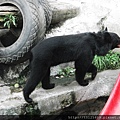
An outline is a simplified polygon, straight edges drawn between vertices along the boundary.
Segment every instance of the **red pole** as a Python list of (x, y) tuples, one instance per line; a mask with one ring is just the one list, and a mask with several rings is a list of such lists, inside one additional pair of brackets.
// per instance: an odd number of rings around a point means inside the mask
[[(103, 116), (106, 115), (120, 115), (120, 73), (119, 75), (114, 86), (112, 91), (104, 107), (100, 113), (99, 115), (102, 117), (97, 117), (99, 118), (96, 120), (103, 120), (102, 115)], [(107, 120), (109, 119), (103, 119), (106, 120)]]

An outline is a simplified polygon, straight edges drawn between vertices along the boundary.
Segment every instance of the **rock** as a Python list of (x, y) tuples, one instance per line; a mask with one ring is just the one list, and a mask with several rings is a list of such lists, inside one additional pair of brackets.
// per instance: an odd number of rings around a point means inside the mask
[(0, 115), (20, 115), (21, 111), (21, 107), (24, 103), (24, 101), (21, 101), (21, 97), (19, 97), (23, 95), (20, 93), (16, 93), (12, 94), (9, 86), (5, 86), (5, 82), (3, 85), (3, 82), (1, 87), (0, 85)]
[(56, 24), (60, 22), (64, 21), (70, 18), (72, 18), (78, 15), (80, 11), (80, 8), (70, 3), (66, 3), (65, 1), (56, 0), (58, 1), (54, 0), (49, 0), (49, 2), (51, 6), (52, 10), (52, 15), (53, 13), (52, 18), (51, 24)]
[[(75, 4), (80, 7), (80, 12), (78, 16), (72, 19), (67, 20), (62, 26), (57, 28), (58, 29), (52, 29), (52, 32), (49, 34), (47, 35), (51, 36), (49, 37), (57, 35), (74, 34), (84, 32), (96, 32), (106, 27), (108, 27), (108, 30), (112, 32), (116, 32), (119, 36), (120, 34), (119, 22), (119, 15), (118, 15), (120, 10), (119, 6), (120, 2), (119, 4), (118, 0), (113, 0), (112, 2), (109, 0), (103, 1), (105, 0), (100, 1), (92, 0), (80, 0), (82, 1), (77, 0), (71, 1), (66, 0), (66, 4), (68, 2), (72, 4), (75, 1), (79, 2)], [(115, 27), (116, 26), (118, 27)]]
[(108, 27), (108, 31), (110, 32), (114, 32), (118, 34), (120, 37), (120, 29), (119, 22), (120, 18), (119, 14), (120, 10), (119, 4), (120, 4), (118, 0), (114, 0), (112, 1), (108, 0), (104, 1), (104, 0), (99, 1), (93, 0), (80, 0), (82, 1), (76, 0), (66, 0), (65, 2), (70, 4), (70, 3), (75, 5), (75, 4), (80, 7), (80, 12), (78, 16), (74, 18), (68, 20), (63, 23), (63, 25), (54, 29), (52, 29), (50, 33), (46, 35), (46, 38), (54, 36), (64, 35), (71, 34), (75, 34), (85, 32), (98, 32), (100, 30), (105, 29), (103, 28)]
[(115, 52), (120, 53), (120, 48), (116, 48), (112, 51)]
[[(75, 105), (71, 108), (75, 111), (79, 110), (82, 114), (84, 109), (80, 109), (84, 102), (84, 106), (87, 106), (88, 106), (88, 104), (93, 107), (95, 100), (97, 105), (101, 101), (96, 101), (99, 98), (109, 96), (114, 85), (118, 76), (120, 69), (116, 70), (109, 70), (98, 73), (98, 74), (95, 79), (96, 80), (91, 81), (89, 85), (85, 87), (79, 86), (77, 82), (75, 81), (74, 81), (66, 86), (60, 85), (56, 86), (54, 89), (48, 90), (44, 90), (41, 88), (35, 90), (31, 95), (31, 96), (33, 99), (37, 104), (36, 104), (39, 110), (41, 115), (47, 115), (54, 114), (59, 110), (61, 110), (72, 105), (72, 106)], [(9, 87), (7, 86), (3, 86), (5, 87), (0, 87), (0, 96), (3, 96), (1, 97), (0, 98), (0, 115), (20, 115), (24, 113), (25, 115), (26, 111), (26, 103), (24, 100), (22, 93), (23, 92), (14, 93), (16, 92), (12, 93)], [(89, 109), (86, 107), (85, 111), (86, 110)], [(105, 101), (103, 101), (104, 103), (105, 105)]]
[[(28, 66), (29, 62), (30, 61), (24, 61), (26, 62), (15, 65), (4, 65), (4, 79), (3, 80), (8, 83), (11, 82), (11, 81), (16, 79), (16, 80), (20, 78), (28, 75), (29, 69), (26, 69), (24, 72), (24, 69)], [(2, 80), (1, 77), (0, 79)]]

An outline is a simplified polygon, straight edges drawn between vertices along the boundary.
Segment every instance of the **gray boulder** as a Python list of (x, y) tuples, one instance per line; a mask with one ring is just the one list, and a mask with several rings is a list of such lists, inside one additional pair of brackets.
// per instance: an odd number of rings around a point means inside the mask
[[(79, 112), (79, 114), (84, 114), (87, 112), (85, 110), (88, 110), (88, 107), (87, 107), (80, 109), (82, 105), (83, 106), (87, 106), (89, 103), (89, 106), (94, 105), (94, 103), (98, 98), (103, 97), (109, 96), (115, 83), (120, 72), (120, 69), (116, 70), (109, 70), (99, 73), (98, 74), (95, 79), (96, 80), (91, 81), (89, 85), (85, 87), (79, 86), (77, 82), (73, 80), (73, 82), (72, 82), (67, 85), (60, 85), (62, 84), (57, 85), (54, 89), (49, 90), (45, 90), (41, 88), (38, 89), (38, 88), (33, 92), (31, 96), (36, 103), (33, 109), (33, 112), (37, 106), (38, 110), (39, 109), (41, 115), (47, 115), (54, 114), (59, 110), (61, 110), (70, 106), (73, 105), (72, 110)], [(3, 87), (3, 83), (1, 83), (0, 92), (0, 115), (19, 115), (24, 114), (27, 112), (28, 106), (26, 106), (26, 102), (25, 102), (23, 97), (22, 92), (17, 92), (11, 93), (10, 87), (6, 86)], [(95, 114), (99, 114), (99, 112), (102, 108), (98, 109), (98, 107), (97, 106), (97, 110), (98, 112)], [(92, 111), (91, 113), (87, 113), (90, 114), (94, 114)], [(94, 109), (96, 108), (95, 106)]]

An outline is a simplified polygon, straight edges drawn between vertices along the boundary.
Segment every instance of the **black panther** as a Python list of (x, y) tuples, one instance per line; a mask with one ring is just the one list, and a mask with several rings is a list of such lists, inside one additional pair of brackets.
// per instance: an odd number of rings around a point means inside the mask
[(73, 61), (75, 62), (75, 73), (76, 81), (77, 81), (79, 85), (84, 86), (88, 85), (89, 81), (88, 80), (84, 80), (85, 75), (87, 72), (92, 73), (91, 75), (91, 79), (95, 79), (97, 72), (97, 68), (92, 63), (93, 60), (95, 55), (102, 56), (107, 55), (108, 51), (117, 47), (119, 47), (120, 43), (120, 39), (118, 35), (116, 33), (108, 32), (107, 33), (107, 29), (103, 31), (99, 31), (98, 33), (92, 33), (90, 32), (72, 35), (58, 36), (49, 38), (43, 41), (38, 43), (31, 51), (31, 59), (30, 66), (31, 68), (30, 75), (25, 86), (23, 90), (23, 94), (25, 99), (28, 103), (32, 102), (32, 99), (28, 97), (33, 91), (39, 83), (41, 80), (42, 84), (42, 88), (47, 89), (51, 89), (55, 87), (55, 84), (51, 84), (50, 81), (50, 67), (55, 66), (59, 64), (68, 62)]

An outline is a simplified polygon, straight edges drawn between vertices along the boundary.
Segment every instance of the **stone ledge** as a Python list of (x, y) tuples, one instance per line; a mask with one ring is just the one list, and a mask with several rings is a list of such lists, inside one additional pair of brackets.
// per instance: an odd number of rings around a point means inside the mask
[(74, 2), (68, 2), (59, 0), (55, 1), (57, 0), (48, 0), (50, 4), (52, 11), (52, 15), (53, 13), (52, 18), (51, 24), (56, 24), (60, 22), (64, 21), (70, 18), (76, 17), (80, 12), (80, 7), (74, 4), (71, 4)]
[[(98, 73), (98, 74), (93, 82), (92, 80), (89, 85), (85, 87), (79, 86), (76, 81), (74, 81), (68, 85), (66, 86), (61, 86), (59, 85), (57, 86), (53, 89), (49, 90), (45, 90), (41, 88), (34, 91), (31, 96), (37, 105), (37, 106), (41, 113), (41, 115), (48, 115), (52, 113), (53, 114), (58, 111), (70, 106), (74, 104), (76, 106), (80, 105), (81, 104), (85, 101), (88, 101), (95, 100), (100, 97), (109, 96), (112, 89), (114, 85), (119, 73), (120, 73), (120, 69), (116, 70), (109, 70)], [(3, 86), (5, 87), (0, 87), (0, 96), (1, 96), (0, 101), (0, 115), (21, 115), (23, 110), (23, 107), (25, 107), (27, 103), (25, 102), (23, 97), (22, 92), (17, 93), (13, 93), (11, 94), (10, 88), (7, 86)]]

